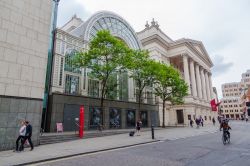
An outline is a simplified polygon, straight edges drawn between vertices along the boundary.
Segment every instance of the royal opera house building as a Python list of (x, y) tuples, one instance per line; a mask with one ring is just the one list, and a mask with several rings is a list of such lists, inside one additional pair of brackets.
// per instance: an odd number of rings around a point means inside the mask
[(189, 119), (202, 116), (206, 124), (211, 122), (212, 117), (217, 117), (216, 112), (211, 112), (210, 102), (213, 98), (213, 91), (211, 77), (211, 68), (213, 64), (204, 46), (201, 41), (185, 38), (174, 40), (167, 36), (159, 27), (158, 23), (153, 20), (145, 25), (144, 29), (139, 32), (135, 32), (131, 25), (120, 16), (115, 13), (107, 11), (101, 11), (92, 15), (88, 20), (84, 21), (75, 15), (66, 23), (61, 27), (56, 29), (56, 35), (53, 59), (53, 65), (49, 103), (49, 110), (47, 114), (47, 120), (46, 127), (48, 132), (56, 132), (56, 123), (63, 123), (64, 131), (74, 131), (76, 128), (75, 121), (79, 114), (80, 105), (84, 105), (85, 130), (95, 129), (99, 124), (103, 125), (105, 129), (120, 128), (130, 128), (134, 127), (137, 120), (141, 119), (143, 126), (148, 127), (152, 125), (158, 126), (162, 125), (162, 101), (154, 95), (152, 87), (145, 87), (143, 95), (143, 102), (139, 113), (138, 108), (138, 101), (136, 95), (137, 88), (133, 79), (129, 77), (129, 72), (116, 73), (116, 77), (118, 85), (116, 95), (106, 97), (103, 110), (100, 109), (100, 86), (99, 81), (88, 76), (89, 68), (75, 68), (72, 64), (72, 59), (76, 52), (87, 50), (90, 42), (95, 36), (98, 31), (104, 29), (109, 30), (112, 35), (124, 41), (131, 49), (145, 49), (149, 51), (151, 58), (168, 64), (172, 64), (181, 74), (183, 78), (189, 86), (188, 91), (184, 104), (180, 105), (172, 105), (166, 102), (165, 119), (166, 126), (189, 125)]

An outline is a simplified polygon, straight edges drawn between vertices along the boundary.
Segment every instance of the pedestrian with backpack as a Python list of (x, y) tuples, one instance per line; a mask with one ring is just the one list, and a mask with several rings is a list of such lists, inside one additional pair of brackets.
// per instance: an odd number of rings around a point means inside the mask
[(26, 126), (26, 131), (25, 138), (23, 142), (23, 145), (27, 140), (31, 148), (30, 150), (31, 152), (34, 148), (31, 138), (32, 136), (32, 127), (30, 123), (28, 122), (30, 121), (27, 121), (25, 122)]

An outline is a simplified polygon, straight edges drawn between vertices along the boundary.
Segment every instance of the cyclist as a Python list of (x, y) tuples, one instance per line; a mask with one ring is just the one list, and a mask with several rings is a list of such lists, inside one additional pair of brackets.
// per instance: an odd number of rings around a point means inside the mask
[(220, 127), (220, 132), (223, 127), (223, 132), (227, 134), (228, 134), (228, 135), (230, 139), (230, 134), (229, 129), (230, 129), (232, 128), (228, 125), (228, 121), (229, 120), (226, 119), (222, 120)]

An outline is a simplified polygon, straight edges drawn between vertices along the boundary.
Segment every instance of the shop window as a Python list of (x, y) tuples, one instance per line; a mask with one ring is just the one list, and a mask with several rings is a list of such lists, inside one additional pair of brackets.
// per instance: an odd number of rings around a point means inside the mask
[(142, 126), (147, 127), (148, 125), (148, 116), (147, 111), (141, 111), (140, 114), (140, 119), (142, 123)]
[(100, 125), (103, 125), (103, 113), (101, 109), (96, 107), (90, 107), (90, 113), (89, 111), (90, 115), (90, 128), (96, 128)]
[(127, 110), (126, 121), (127, 119), (126, 123), (127, 127), (135, 127), (135, 119), (136, 121), (135, 116), (135, 110)]
[(109, 111), (109, 124), (110, 128), (120, 128), (121, 126), (121, 110), (116, 108), (110, 108)]

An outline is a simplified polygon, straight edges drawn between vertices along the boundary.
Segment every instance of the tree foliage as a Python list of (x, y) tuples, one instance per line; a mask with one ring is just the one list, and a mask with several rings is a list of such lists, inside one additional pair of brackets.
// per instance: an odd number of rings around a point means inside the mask
[(112, 77), (116, 71), (122, 69), (122, 64), (121, 66), (122, 58), (127, 54), (128, 50), (128, 47), (120, 40), (111, 35), (109, 31), (105, 30), (102, 30), (97, 33), (96, 37), (94, 37), (89, 46), (89, 50), (85, 52), (79, 52), (76, 56), (74, 60), (74, 64), (79, 67), (86, 67), (90, 69), (90, 71), (89, 76), (94, 79), (96, 79), (100, 81), (101, 89), (101, 107), (103, 110), (103, 102), (105, 97), (107, 93), (110, 88), (107, 86), (108, 82), (113, 82), (110, 78), (112, 79)]
[(129, 54), (126, 55), (124, 62), (123, 60), (123, 64), (130, 72), (130, 77), (135, 81), (135, 85), (138, 91), (136, 92), (135, 92), (137, 99), (138, 97), (139, 105), (139, 112), (142, 100), (143, 90), (148, 86), (152, 86), (154, 81), (155, 74), (154, 73), (156, 70), (158, 63), (153, 60), (149, 59), (149, 55), (148, 51), (142, 50), (130, 50)]
[(172, 103), (173, 104), (181, 104), (184, 102), (184, 98), (188, 93), (188, 86), (185, 82), (181, 77), (180, 73), (173, 67), (172, 66), (168, 66), (165, 64), (159, 64), (156, 74), (155, 79), (155, 83), (154, 87), (155, 91), (155, 94), (161, 98), (163, 102), (163, 122), (162, 126), (165, 127), (165, 102), (168, 101)]
[[(155, 93), (158, 96), (163, 100), (163, 115), (165, 108), (165, 102), (169, 101), (173, 104), (179, 104), (183, 103), (183, 98), (187, 95), (187, 91), (188, 87), (184, 80), (181, 77), (178, 71), (171, 66), (168, 66), (150, 59), (148, 51), (140, 50), (134, 50), (127, 47), (125, 43), (121, 40), (111, 35), (109, 31), (105, 30), (101, 30), (97, 34), (90, 43), (89, 48), (87, 51), (77, 53), (73, 60), (73, 64), (77, 67), (86, 68), (90, 69), (89, 76), (90, 78), (98, 80), (100, 82), (101, 102), (101, 109), (103, 109), (103, 103), (105, 96), (113, 99), (117, 98), (118, 91), (117, 86), (118, 84), (117, 79), (117, 75), (128, 71), (128, 75), (135, 81), (137, 90), (136, 94), (139, 101), (139, 110), (140, 112), (141, 103), (144, 89), (148, 86), (154, 87)], [(164, 119), (165, 115), (163, 117), (164, 126), (165, 124)], [(123, 94), (123, 91), (118, 92)]]

